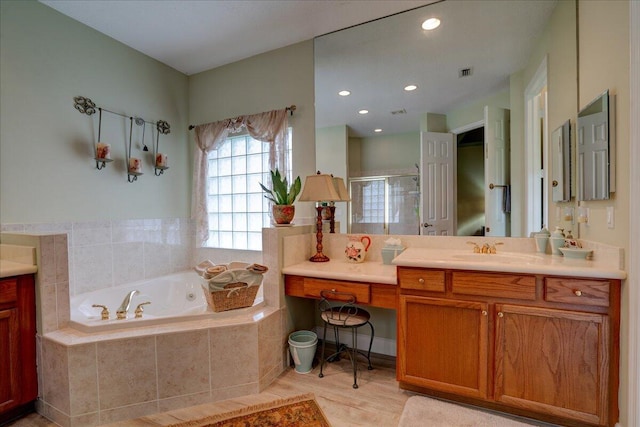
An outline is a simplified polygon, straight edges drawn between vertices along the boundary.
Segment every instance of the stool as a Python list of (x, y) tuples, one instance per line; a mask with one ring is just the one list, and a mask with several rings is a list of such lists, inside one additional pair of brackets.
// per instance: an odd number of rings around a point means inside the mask
[[(360, 354), (366, 358), (368, 362), (368, 370), (372, 370), (370, 355), (374, 334), (374, 328), (370, 321), (370, 315), (367, 311), (355, 306), (356, 298), (354, 294), (332, 290), (323, 290), (320, 292), (321, 300), (319, 305), (322, 319), (324, 323), (324, 328), (321, 355), (321, 364), (319, 378), (323, 377), (323, 369), (325, 360), (331, 362), (340, 360), (340, 354), (345, 350), (351, 359), (354, 378), (353, 388), (357, 389), (357, 355)], [(366, 354), (362, 352), (358, 351), (357, 345), (356, 332), (357, 328), (368, 324), (371, 329), (371, 336), (368, 350)], [(333, 327), (336, 341), (336, 352), (325, 359), (325, 349), (327, 326)], [(352, 334), (352, 347), (350, 349), (339, 341), (339, 329), (344, 329), (350, 327)], [(331, 301), (336, 301), (340, 304), (332, 304)]]

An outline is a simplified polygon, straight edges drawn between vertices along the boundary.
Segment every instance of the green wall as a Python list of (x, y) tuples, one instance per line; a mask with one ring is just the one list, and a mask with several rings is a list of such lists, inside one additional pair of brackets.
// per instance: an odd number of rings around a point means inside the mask
[[(248, 58), (240, 61), (190, 76), (188, 92), (189, 108), (189, 120), (192, 125), (212, 122), (244, 114), (253, 114), (296, 105), (297, 109), (288, 119), (292, 130), (292, 154), (293, 176), (300, 176), (303, 182), (305, 177), (315, 173), (316, 162), (315, 149), (315, 130), (313, 41), (309, 40)], [(296, 203), (296, 218), (316, 218), (312, 203)]]
[[(3, 224), (141, 218), (189, 217), (191, 166), (187, 140), (187, 76), (35, 1), (3, 1), (0, 5), (0, 220)], [(98, 113), (91, 117), (81, 114), (74, 109), (73, 98), (79, 95), (90, 98), (98, 105), (113, 111), (142, 117), (150, 121), (165, 120), (171, 124), (171, 133), (160, 137), (160, 150), (168, 155), (170, 169), (161, 177), (154, 177), (152, 153), (141, 152), (139, 127), (134, 131), (132, 156), (143, 158), (143, 174), (136, 183), (128, 183), (124, 158), (129, 132), (129, 120), (103, 113), (102, 140), (112, 144), (112, 162), (99, 172), (95, 166), (93, 145), (97, 137)], [(145, 137), (148, 146), (151, 142), (148, 126)]]

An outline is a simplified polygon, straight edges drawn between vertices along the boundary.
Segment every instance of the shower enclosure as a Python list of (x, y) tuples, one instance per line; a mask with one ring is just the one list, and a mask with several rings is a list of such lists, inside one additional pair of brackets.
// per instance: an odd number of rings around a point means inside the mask
[(409, 174), (407, 175), (392, 175), (349, 178), (351, 201), (349, 205), (349, 220), (348, 233), (407, 235), (418, 235), (420, 231), (419, 215), (420, 197), (419, 174)]

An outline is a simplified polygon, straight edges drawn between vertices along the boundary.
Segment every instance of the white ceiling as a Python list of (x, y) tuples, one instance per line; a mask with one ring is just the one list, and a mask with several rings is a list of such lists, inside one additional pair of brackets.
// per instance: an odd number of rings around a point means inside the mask
[[(322, 127), (347, 124), (351, 136), (373, 136), (373, 128), (382, 128), (386, 134), (418, 131), (421, 117), (427, 112), (443, 114), (508, 87), (510, 75), (523, 67), (558, 0), (423, 0), (419, 1), (399, 0), (39, 0), (44, 4), (188, 75), (200, 72), (322, 35), (315, 41), (315, 86), (316, 127)], [(433, 16), (441, 18), (442, 26), (431, 33), (418, 28), (423, 19)], [(473, 76), (463, 79), (457, 78), (458, 69), (473, 66)], [(408, 94), (401, 89), (409, 83), (417, 84), (419, 89)], [(341, 98), (335, 94), (342, 89), (352, 90), (352, 96)], [(365, 116), (356, 114), (363, 107), (371, 112)], [(391, 115), (392, 111), (405, 109), (407, 114)]]
[(344, 28), (431, 3), (436, 0), (297, 0), (47, 0), (41, 0), (42, 3), (175, 69), (189, 75), (210, 69)]

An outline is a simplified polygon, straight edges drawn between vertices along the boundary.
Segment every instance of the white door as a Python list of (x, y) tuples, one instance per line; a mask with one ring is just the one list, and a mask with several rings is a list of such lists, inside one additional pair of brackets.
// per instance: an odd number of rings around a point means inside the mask
[(454, 174), (455, 164), (454, 135), (449, 133), (421, 132), (421, 172), (420, 176), (422, 193), (420, 218), (422, 235), (454, 235), (454, 220), (455, 216), (454, 195)]
[[(608, 150), (609, 146), (607, 125), (608, 121), (608, 112), (600, 112), (579, 118), (578, 123), (579, 127), (577, 131), (578, 137), (577, 161), (578, 165), (578, 200), (605, 200), (609, 198), (609, 155)], [(590, 178), (585, 181), (585, 175)]]
[(509, 151), (510, 131), (510, 114), (509, 110), (489, 106), (485, 106), (484, 114), (485, 118), (485, 236), (510, 236), (510, 208), (511, 200)]

